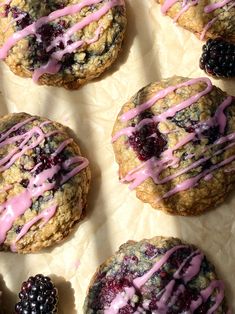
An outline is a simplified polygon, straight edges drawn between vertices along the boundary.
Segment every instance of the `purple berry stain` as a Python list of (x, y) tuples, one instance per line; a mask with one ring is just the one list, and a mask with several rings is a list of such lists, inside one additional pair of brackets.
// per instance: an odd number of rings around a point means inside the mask
[(129, 143), (130, 145), (137, 154), (138, 158), (142, 161), (146, 161), (151, 158), (153, 157), (157, 157), (158, 158), (163, 151), (167, 143), (167, 142), (163, 136), (159, 131), (157, 127), (157, 124), (153, 123), (149, 123), (133, 133), (133, 135), (129, 137)]

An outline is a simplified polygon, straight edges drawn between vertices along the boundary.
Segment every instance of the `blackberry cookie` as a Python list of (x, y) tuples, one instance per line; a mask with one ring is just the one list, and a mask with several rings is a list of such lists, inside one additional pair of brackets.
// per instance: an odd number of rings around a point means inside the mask
[(86, 206), (90, 177), (87, 159), (81, 156), (79, 146), (69, 134), (69, 130), (60, 124), (43, 118), (22, 113), (6, 115), (0, 119), (0, 245), (0, 250), (10, 250), (14, 252), (25, 253), (34, 252), (60, 241), (68, 235), (73, 227), (80, 220)]
[(223, 314), (230, 313), (224, 297), (224, 283), (217, 279), (213, 265), (207, 259), (201, 251), (194, 246), (183, 242), (175, 238), (156, 237), (149, 240), (143, 240), (139, 242), (130, 241), (120, 247), (120, 249), (97, 270), (91, 282), (84, 307), (84, 313), (90, 314), (97, 313), (114, 314), (149, 313), (169, 313), (173, 314), (184, 313), (206, 314), (207, 313)]
[(122, 108), (114, 125), (112, 142), (116, 158), (119, 165), (119, 173), (121, 182), (130, 184), (130, 189), (136, 189), (137, 197), (143, 201), (151, 204), (154, 208), (163, 210), (172, 214), (181, 215), (197, 215), (221, 203), (232, 188), (235, 181), (235, 99), (213, 85), (209, 78), (200, 78), (192, 79), (175, 76), (157, 83), (153, 83), (142, 89), (128, 102)]
[(172, 18), (176, 22), (181, 26), (197, 35), (201, 40), (211, 38), (221, 37), (231, 42), (235, 42), (235, 4), (234, 0), (163, 0), (157, 0), (157, 2), (161, 4), (161, 10), (163, 14), (166, 14)]
[(24, 77), (32, 77), (34, 81), (43, 84), (57, 86), (62, 86), (69, 89), (75, 89), (87, 82), (97, 77), (114, 62), (120, 50), (126, 26), (126, 13), (124, 0), (60, 0), (40, 1), (0, 0), (0, 59), (4, 60), (15, 74)]

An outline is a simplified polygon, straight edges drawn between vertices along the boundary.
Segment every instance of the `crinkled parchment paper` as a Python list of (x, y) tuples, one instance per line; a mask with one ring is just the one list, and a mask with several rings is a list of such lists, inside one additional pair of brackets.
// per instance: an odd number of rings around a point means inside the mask
[[(62, 123), (72, 128), (79, 137), (84, 154), (88, 156), (92, 171), (92, 183), (89, 199), (87, 215), (83, 222), (76, 228), (74, 233), (62, 244), (38, 254), (24, 256), (0, 252), (0, 286), (4, 291), (4, 303), (8, 310), (7, 313), (12, 313), (14, 305), (21, 282), (33, 274), (40, 273), (51, 275), (58, 286), (60, 294), (60, 313), (71, 314), (82, 313), (82, 307), (89, 282), (97, 267), (123, 243), (129, 239), (138, 240), (158, 235), (169, 236), (176, 236), (200, 246), (215, 264), (219, 274), (225, 280), (228, 299), (235, 313), (235, 196), (231, 195), (224, 204), (215, 210), (201, 216), (193, 218), (174, 217), (154, 210), (148, 205), (143, 205), (135, 196), (135, 192), (130, 192), (128, 186), (120, 184), (118, 180), (117, 169), (110, 141), (110, 136), (115, 118), (123, 104), (138, 90), (152, 81), (176, 74), (191, 77), (205, 76), (198, 66), (202, 43), (193, 35), (173, 24), (172, 20), (161, 15), (159, 6), (152, 0), (127, 0), (127, 7), (129, 23), (123, 50), (115, 65), (99, 79), (73, 92), (62, 89), (34, 85), (31, 80), (18, 78), (2, 63), (0, 69), (0, 114), (23, 111), (44, 116)], [(234, 81), (227, 81), (215, 80), (215, 84), (235, 96)]]

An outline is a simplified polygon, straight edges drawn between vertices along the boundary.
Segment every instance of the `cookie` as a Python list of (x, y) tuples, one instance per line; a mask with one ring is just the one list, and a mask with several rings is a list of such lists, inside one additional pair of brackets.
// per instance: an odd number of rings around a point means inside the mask
[(186, 313), (204, 314), (208, 313), (223, 314), (230, 313), (224, 297), (224, 281), (218, 280), (213, 266), (199, 249), (192, 245), (187, 244), (176, 238), (155, 237), (149, 240), (143, 240), (139, 242), (130, 241), (120, 247), (119, 251), (99, 267), (90, 284), (84, 307), (84, 313), (90, 314), (94, 313), (98, 314), (120, 314), (143, 313), (147, 314), (154, 313), (169, 313), (173, 314)]
[(23, 113), (6, 115), (0, 119), (0, 245), (0, 250), (10, 250), (14, 252), (25, 253), (38, 251), (64, 239), (71, 231), (74, 226), (81, 218), (87, 203), (87, 196), (90, 179), (90, 173), (87, 159), (82, 157), (78, 144), (71, 136), (68, 129), (60, 124), (43, 118)]
[(154, 207), (175, 215), (198, 215), (222, 202), (234, 185), (235, 173), (235, 99), (213, 85), (209, 78), (200, 78), (192, 79), (175, 76), (157, 83), (153, 83), (142, 89), (128, 102), (123, 106), (114, 125), (112, 141), (116, 159), (119, 165), (119, 175), (122, 183), (130, 183), (130, 189), (135, 189), (138, 198)]
[(15, 74), (24, 77), (32, 77), (34, 81), (43, 84), (57, 86), (62, 86), (69, 89), (75, 89), (87, 82), (97, 77), (114, 62), (117, 57), (120, 50), (124, 35), (126, 26), (126, 13), (124, 0), (60, 0), (42, 1), (0, 0), (0, 59), (4, 60)]
[(231, 42), (235, 42), (235, 5), (234, 0), (218, 0), (220, 1), (212, 0), (191, 0), (193, 1), (184, 0), (180, 1), (176, 0), (157, 0), (157, 2), (161, 4), (161, 9), (162, 13), (169, 16), (176, 22), (181, 26), (188, 30), (192, 32), (203, 41), (203, 39), (221, 37)]

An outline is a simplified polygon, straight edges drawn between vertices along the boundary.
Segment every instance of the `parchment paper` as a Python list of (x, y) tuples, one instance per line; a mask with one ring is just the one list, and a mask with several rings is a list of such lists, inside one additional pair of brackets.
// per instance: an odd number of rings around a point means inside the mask
[[(198, 66), (202, 43), (193, 35), (173, 24), (172, 20), (161, 15), (159, 6), (152, 0), (127, 0), (128, 24), (127, 34), (121, 55), (115, 65), (99, 79), (74, 92), (61, 89), (34, 85), (31, 80), (19, 78), (12, 74), (2, 62), (0, 69), (0, 114), (23, 111), (48, 117), (71, 127), (79, 137), (84, 154), (88, 156), (92, 171), (92, 182), (86, 218), (63, 244), (38, 254), (24, 256), (7, 253), (0, 253), (0, 286), (4, 291), (4, 303), (8, 310), (7, 313), (12, 313), (21, 282), (36, 273), (51, 275), (59, 288), (60, 297), (59, 314), (82, 314), (82, 307), (89, 282), (97, 267), (123, 243), (130, 239), (137, 240), (157, 235), (176, 236), (200, 246), (214, 263), (220, 276), (225, 280), (228, 299), (235, 313), (235, 193), (229, 197), (225, 203), (215, 210), (196, 218), (173, 217), (154, 210), (148, 205), (143, 205), (135, 196), (135, 192), (130, 192), (127, 185), (120, 184), (118, 180), (117, 169), (110, 141), (110, 136), (115, 118), (121, 107), (130, 97), (142, 87), (153, 81), (176, 74), (191, 77), (205, 76)], [(235, 96), (234, 85), (235, 81), (227, 81), (215, 80), (215, 84)]]

